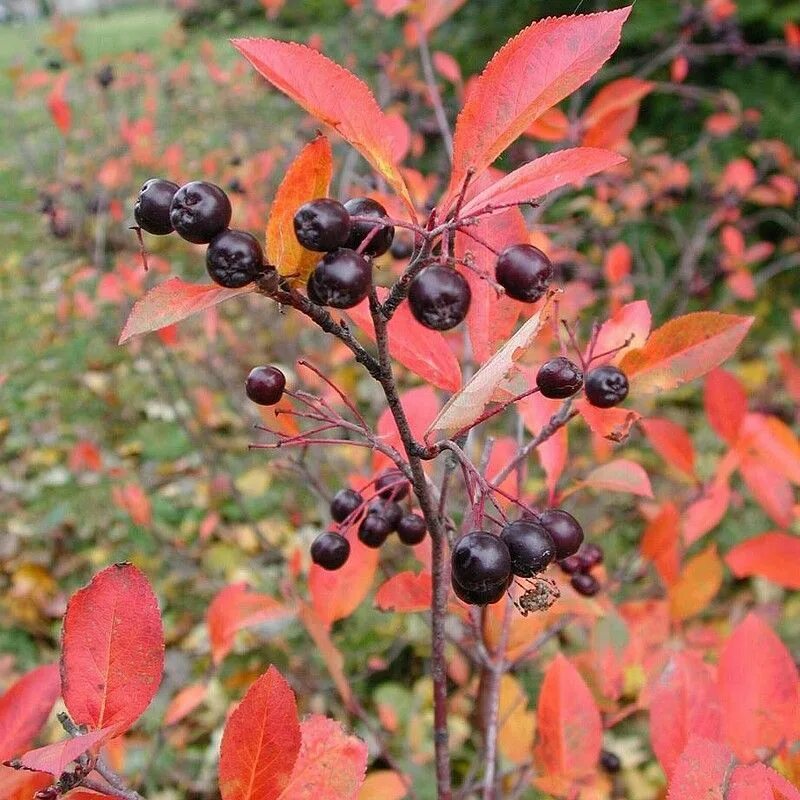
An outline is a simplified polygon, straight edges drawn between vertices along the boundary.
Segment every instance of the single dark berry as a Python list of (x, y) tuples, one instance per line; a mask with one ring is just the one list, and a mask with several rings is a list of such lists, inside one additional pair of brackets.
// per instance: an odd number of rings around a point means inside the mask
[(252, 369), (247, 378), (245, 386), (246, 394), (250, 400), (260, 405), (269, 406), (279, 402), (284, 390), (286, 381), (285, 376), (281, 370), (273, 366), (260, 366)]
[(501, 587), (505, 589), (511, 574), (511, 557), (507, 546), (504, 541), (488, 532), (477, 530), (462, 536), (456, 544), (452, 553), (451, 562), (453, 582), (470, 592), (496, 591)]
[(389, 523), (383, 516), (373, 513), (367, 514), (359, 526), (358, 535), (359, 540), (368, 547), (377, 548), (383, 544), (391, 532), (391, 528)]
[(574, 517), (562, 509), (548, 509), (540, 515), (539, 522), (546, 528), (554, 543), (556, 551), (555, 555), (557, 560), (561, 560), (576, 553), (583, 541), (584, 536), (582, 527)]
[(389, 532), (395, 531), (403, 515), (403, 512), (401, 508), (396, 502), (385, 500), (379, 497), (375, 497), (368, 503), (368, 515), (378, 515), (383, 517), (389, 527)]
[(330, 504), (330, 513), (333, 520), (339, 523), (343, 522), (355, 512), (363, 504), (363, 496), (358, 492), (348, 488), (343, 488), (336, 492)]
[(594, 576), (586, 573), (576, 573), (571, 576), (570, 583), (574, 590), (583, 596), (590, 597), (595, 595), (600, 591), (601, 585)]
[(415, 545), (421, 543), (424, 539), (427, 531), (424, 519), (419, 515), (412, 513), (407, 513), (402, 516), (397, 526), (397, 530), (398, 536), (403, 543), (407, 545)]
[(404, 235), (400, 236), (397, 236), (392, 243), (390, 250), (391, 255), (396, 259), (400, 260), (409, 258), (413, 254), (414, 248), (414, 242), (411, 236)]
[(46, 60), (46, 66), (48, 70), (55, 72), (60, 71), (63, 67), (62, 63), (60, 60), (53, 58)]
[(215, 184), (203, 181), (193, 181), (183, 186), (175, 193), (171, 204), (170, 217), (172, 225), (181, 237), (193, 243), (206, 244), (228, 227), (231, 219), (232, 210), (230, 202), (224, 190)]
[(629, 384), (626, 375), (616, 367), (609, 365), (604, 365), (588, 372), (585, 381), (585, 391), (588, 402), (592, 405), (602, 408), (612, 407), (624, 401), (628, 394)]
[(580, 550), (577, 555), (581, 562), (582, 566), (582, 571), (589, 571), (595, 566), (599, 565), (603, 561), (604, 555), (602, 548), (593, 543), (586, 543)]
[(566, 574), (572, 575), (577, 573), (584, 572), (584, 567), (583, 562), (580, 556), (576, 554), (573, 554), (559, 561), (558, 564), (561, 570)]
[(618, 773), (621, 769), (621, 760), (615, 753), (602, 749), (600, 757), (600, 762), (603, 769), (608, 773), (613, 774)]
[(389, 498), (395, 501), (399, 501), (407, 497), (410, 489), (410, 484), (403, 474), (397, 469), (390, 468), (381, 473), (375, 481), (375, 486), (377, 494), (384, 498)]
[(306, 293), (309, 300), (318, 305), (324, 305), (323, 300), (316, 288), (315, 277), (315, 271), (312, 271), (308, 278), (306, 286)]
[(528, 244), (517, 244), (506, 248), (498, 257), (495, 270), (496, 280), (505, 290), (509, 297), (522, 302), (533, 303), (540, 299), (546, 292), (553, 273), (553, 266), (547, 255), (537, 248)]
[(351, 229), (350, 215), (342, 204), (332, 198), (319, 198), (304, 204), (296, 212), (293, 220), (295, 233), (298, 241), (304, 248), (314, 251), (325, 252), (344, 246), (348, 239)]
[(566, 357), (559, 356), (544, 363), (537, 372), (536, 379), (537, 386), (544, 397), (554, 399), (563, 399), (573, 395), (583, 386), (583, 374), (580, 368)]
[(113, 67), (111, 64), (106, 64), (97, 71), (95, 78), (99, 86), (104, 89), (108, 89), (113, 83), (115, 79), (115, 75)]
[(350, 552), (350, 543), (345, 537), (335, 532), (327, 531), (316, 537), (310, 548), (311, 556), (314, 563), (327, 570), (336, 570), (342, 567), (348, 559)]
[(228, 182), (227, 187), (230, 192), (237, 194), (246, 194), (246, 190), (244, 186), (238, 178), (234, 178)]
[(453, 578), (451, 582), (454, 592), (459, 599), (468, 604), (481, 606), (495, 603), (502, 599), (506, 591), (507, 586), (507, 582), (496, 587), (490, 587), (485, 589), (473, 590), (468, 590), (463, 587)]
[(505, 526), (499, 536), (508, 548), (511, 559), (512, 573), (520, 577), (530, 577), (544, 570), (555, 559), (555, 546), (550, 535), (542, 525), (536, 522), (525, 520), (518, 520)]
[(412, 313), (416, 320), (426, 327), (436, 330), (449, 330), (464, 320), (470, 307), (471, 291), (466, 279), (455, 269), (438, 265), (432, 265), (423, 269), (412, 281), (408, 296), (409, 305)]
[[(386, 209), (378, 202), (369, 198), (363, 197), (361, 198), (353, 198), (344, 203), (344, 207), (350, 216), (364, 216), (373, 217), (379, 220), (385, 220), (387, 216)], [(375, 257), (382, 255), (388, 250), (392, 243), (395, 232), (394, 226), (384, 225), (370, 240), (364, 251), (365, 254)], [(352, 221), (350, 233), (346, 246), (351, 249), (356, 250), (377, 225), (363, 221)]]
[(206, 252), (206, 265), (208, 273), (213, 281), (226, 288), (239, 288), (252, 282), (263, 269), (264, 263), (263, 251), (257, 239), (248, 232), (228, 228), (212, 240)]
[(343, 309), (355, 306), (367, 296), (372, 282), (372, 267), (369, 261), (351, 249), (341, 248), (326, 254), (316, 267), (309, 280), (310, 289), (319, 304)]
[(137, 225), (147, 232), (156, 235), (165, 235), (173, 232), (173, 225), (170, 218), (170, 209), (172, 201), (179, 188), (177, 184), (167, 180), (158, 178), (152, 178), (145, 182), (140, 191), (134, 205), (134, 217)]

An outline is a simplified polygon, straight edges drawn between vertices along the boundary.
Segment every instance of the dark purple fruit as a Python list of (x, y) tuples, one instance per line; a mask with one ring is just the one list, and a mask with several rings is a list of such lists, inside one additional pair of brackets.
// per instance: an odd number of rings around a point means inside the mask
[(555, 546), (550, 535), (542, 525), (536, 522), (527, 520), (518, 520), (505, 526), (500, 533), (500, 537), (507, 547), (511, 558), (511, 568), (514, 575), (521, 577), (530, 577), (546, 569), (555, 557)]
[(259, 405), (270, 406), (279, 402), (284, 390), (286, 381), (285, 376), (281, 370), (273, 366), (262, 366), (252, 369), (247, 378), (245, 387), (248, 398)]
[(323, 300), (316, 288), (315, 279), (315, 271), (312, 271), (308, 278), (306, 286), (306, 293), (309, 300), (318, 305), (324, 305)]
[(574, 590), (583, 596), (590, 597), (595, 595), (600, 591), (601, 585), (594, 576), (586, 573), (576, 573), (571, 576), (570, 583)]
[(594, 406), (601, 408), (610, 408), (622, 402), (628, 396), (629, 384), (626, 375), (616, 367), (609, 365), (604, 365), (588, 372), (585, 381), (585, 391), (588, 402)]
[(99, 69), (95, 74), (95, 78), (99, 86), (103, 89), (108, 89), (113, 83), (115, 79), (115, 75), (113, 67), (111, 64), (106, 64)]
[(580, 550), (577, 555), (581, 562), (582, 566), (582, 571), (588, 571), (603, 562), (604, 555), (603, 550), (597, 545), (593, 543), (586, 543)]
[(424, 539), (427, 531), (424, 519), (419, 515), (412, 513), (407, 513), (402, 516), (397, 526), (397, 532), (398, 536), (403, 543), (410, 546), (421, 543)]
[(617, 774), (621, 769), (621, 760), (616, 754), (607, 750), (601, 750), (600, 761), (603, 770), (610, 774)]
[(377, 515), (383, 517), (389, 527), (389, 532), (395, 531), (403, 515), (403, 512), (400, 506), (395, 502), (383, 499), (379, 497), (375, 497), (368, 503), (368, 515)]
[(471, 291), (466, 279), (455, 269), (438, 265), (425, 267), (412, 281), (408, 296), (409, 305), (412, 313), (416, 320), (426, 327), (436, 330), (449, 330), (464, 320), (470, 307)]
[(332, 198), (319, 198), (304, 204), (296, 212), (293, 220), (295, 233), (298, 241), (304, 248), (319, 252), (326, 252), (344, 246), (348, 239), (351, 229), (350, 215), (342, 204)]
[(383, 544), (391, 532), (391, 527), (386, 518), (378, 514), (372, 513), (366, 515), (359, 527), (358, 534), (359, 540), (368, 547), (377, 548)]
[(232, 212), (230, 201), (223, 189), (213, 183), (202, 181), (193, 181), (182, 186), (175, 194), (171, 202), (170, 218), (172, 225), (181, 237), (193, 243), (206, 244), (228, 227)]
[(468, 604), (481, 606), (495, 603), (502, 599), (506, 591), (507, 583), (495, 588), (491, 588), (476, 590), (468, 590), (463, 587), (453, 578), (451, 582), (454, 592), (459, 599)]
[(469, 592), (494, 592), (507, 587), (511, 572), (511, 557), (507, 546), (500, 538), (485, 531), (477, 530), (462, 536), (456, 544), (452, 552), (451, 563), (453, 581)]
[(579, 555), (573, 554), (557, 562), (561, 570), (566, 574), (573, 575), (571, 574), (579, 573), (584, 571), (583, 561)]
[(355, 512), (363, 504), (363, 498), (360, 493), (348, 488), (343, 488), (336, 492), (330, 504), (330, 511), (332, 519), (339, 523), (343, 522)]
[(351, 249), (340, 248), (325, 255), (319, 263), (309, 279), (309, 292), (315, 297), (318, 304), (342, 309), (351, 308), (363, 300), (369, 292), (372, 281), (372, 267), (369, 261)]
[(311, 556), (314, 563), (327, 570), (336, 570), (342, 567), (348, 559), (351, 547), (348, 540), (336, 532), (326, 531), (316, 537), (310, 548)]
[(583, 386), (583, 374), (580, 368), (566, 357), (559, 356), (544, 363), (537, 372), (536, 379), (537, 386), (544, 397), (555, 399), (563, 399), (573, 395)]
[(552, 539), (555, 546), (555, 556), (557, 560), (561, 560), (576, 553), (583, 541), (584, 536), (582, 527), (574, 517), (562, 509), (548, 509), (540, 515), (539, 522), (546, 528)]
[(157, 178), (151, 178), (144, 183), (137, 197), (134, 207), (134, 217), (137, 225), (147, 232), (156, 235), (165, 235), (173, 232), (173, 225), (170, 219), (170, 207), (175, 194), (179, 189), (178, 185), (168, 180)]
[[(373, 217), (377, 220), (387, 220), (387, 210), (378, 202), (369, 198), (363, 197), (361, 198), (353, 198), (345, 202), (344, 206), (350, 217), (361, 216)], [(394, 227), (390, 225), (383, 225), (380, 229), (370, 240), (364, 251), (365, 254), (375, 257), (382, 255), (388, 250), (392, 243), (395, 231)], [(364, 221), (351, 221), (350, 235), (345, 246), (355, 251), (377, 225), (373, 223)]]
[(206, 252), (206, 265), (208, 273), (214, 282), (226, 288), (239, 288), (252, 282), (263, 271), (264, 263), (263, 251), (257, 239), (248, 232), (228, 228), (212, 240)]
[(409, 258), (413, 254), (414, 248), (414, 242), (412, 237), (407, 235), (403, 235), (401, 236), (397, 236), (392, 243), (390, 250), (392, 256), (396, 259), (400, 260)]
[(408, 481), (400, 470), (390, 468), (381, 473), (375, 482), (376, 491), (379, 496), (397, 501), (401, 500), (409, 495), (410, 485)]
[(546, 292), (553, 273), (552, 263), (545, 253), (530, 244), (517, 244), (506, 248), (498, 257), (495, 270), (496, 281), (504, 288), (508, 296), (521, 302), (532, 303), (540, 299)]

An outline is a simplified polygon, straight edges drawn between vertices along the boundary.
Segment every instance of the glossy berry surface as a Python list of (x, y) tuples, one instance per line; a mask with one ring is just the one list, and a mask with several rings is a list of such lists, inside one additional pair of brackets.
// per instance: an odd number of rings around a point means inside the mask
[(453, 549), (451, 563), (453, 581), (462, 588), (470, 592), (497, 591), (500, 587), (504, 590), (511, 575), (511, 558), (507, 545), (498, 537), (488, 532), (479, 530), (468, 533), (460, 538)]
[(332, 519), (338, 523), (342, 523), (358, 509), (363, 504), (363, 498), (360, 493), (348, 488), (343, 488), (336, 492), (330, 503), (330, 511)]
[(400, 506), (395, 502), (385, 500), (379, 497), (375, 497), (368, 503), (368, 515), (377, 515), (383, 518), (389, 527), (389, 532), (394, 531), (402, 518), (403, 512)]
[(559, 356), (544, 363), (537, 372), (536, 379), (537, 386), (544, 397), (552, 399), (562, 399), (570, 397), (578, 391), (583, 384), (583, 374), (580, 368), (566, 357)]
[(594, 576), (586, 573), (576, 573), (571, 576), (570, 583), (573, 589), (581, 595), (589, 597), (596, 595), (600, 591), (601, 585)]
[(529, 577), (544, 570), (555, 559), (555, 546), (551, 537), (545, 528), (537, 522), (526, 520), (518, 520), (505, 526), (500, 533), (500, 538), (507, 545), (511, 560), (511, 567), (513, 574), (522, 577)]
[(449, 330), (463, 321), (469, 309), (471, 300), (471, 290), (465, 278), (454, 269), (437, 265), (425, 267), (414, 279), (409, 290), (408, 300), (411, 311), (416, 320), (426, 327), (436, 330)]
[[(386, 210), (378, 201), (363, 197), (365, 198), (352, 198), (345, 203), (344, 207), (350, 216), (364, 216), (373, 217), (379, 220), (388, 218)], [(395, 230), (393, 226), (383, 226), (371, 239), (364, 251), (365, 254), (375, 257), (382, 255), (389, 249), (394, 238)], [(351, 221), (351, 228), (346, 247), (356, 250), (376, 226), (372, 223), (364, 221)]]
[(506, 248), (498, 257), (495, 269), (496, 280), (505, 290), (508, 296), (521, 302), (532, 303), (540, 299), (546, 292), (553, 274), (553, 267), (549, 258), (540, 249), (528, 244), (517, 244)]
[(323, 300), (316, 288), (315, 277), (315, 271), (312, 271), (308, 278), (306, 286), (306, 293), (309, 300), (318, 305), (324, 305)]
[(180, 236), (188, 241), (199, 244), (207, 244), (229, 226), (232, 212), (230, 201), (222, 188), (214, 184), (203, 181), (193, 181), (179, 188), (173, 197), (170, 212), (170, 219), (173, 227)]
[(399, 501), (408, 496), (410, 488), (410, 484), (403, 474), (398, 469), (389, 469), (380, 474), (375, 483), (376, 493), (381, 497)]
[(603, 550), (597, 545), (593, 543), (586, 543), (580, 550), (577, 555), (581, 562), (583, 572), (589, 570), (603, 562), (604, 555)]
[(366, 515), (359, 527), (358, 534), (359, 540), (368, 547), (377, 548), (383, 544), (391, 532), (391, 527), (388, 521), (381, 514), (371, 513)]
[(310, 551), (313, 562), (326, 570), (337, 570), (345, 564), (350, 554), (350, 544), (346, 538), (335, 532), (327, 531), (317, 536), (311, 546)]
[(208, 273), (214, 282), (226, 288), (239, 288), (252, 282), (263, 269), (264, 258), (261, 246), (257, 239), (249, 233), (244, 231), (230, 229), (224, 231), (213, 239), (206, 251), (206, 265)]
[(459, 599), (468, 604), (481, 606), (495, 603), (502, 599), (506, 591), (507, 583), (498, 586), (475, 590), (469, 590), (464, 588), (453, 578), (451, 582), (454, 592)]
[(576, 554), (573, 554), (559, 561), (558, 564), (561, 570), (566, 574), (572, 575), (584, 571), (584, 567), (583, 562), (580, 556)]
[(608, 773), (613, 774), (618, 773), (621, 769), (621, 760), (616, 754), (607, 750), (601, 750), (600, 762), (603, 769)]
[(397, 526), (397, 532), (398, 536), (403, 543), (407, 545), (415, 545), (421, 543), (424, 539), (427, 531), (424, 519), (419, 515), (412, 513), (407, 513), (402, 516)]
[(626, 375), (616, 367), (609, 365), (604, 365), (588, 372), (585, 381), (585, 391), (588, 402), (594, 406), (602, 408), (610, 408), (624, 401), (629, 391), (629, 384)]
[(582, 544), (584, 537), (583, 530), (579, 522), (567, 512), (561, 509), (548, 509), (540, 515), (539, 522), (546, 528), (552, 539), (555, 546), (555, 556), (558, 561), (576, 553)]
[(165, 235), (173, 232), (173, 227), (170, 217), (170, 209), (173, 198), (179, 188), (177, 184), (167, 180), (156, 178), (152, 178), (144, 183), (135, 202), (134, 209), (134, 217), (137, 225), (147, 232), (156, 235)]
[(413, 254), (414, 248), (414, 244), (411, 236), (404, 235), (396, 237), (392, 243), (390, 250), (392, 256), (396, 259), (407, 259)]
[(350, 216), (342, 204), (331, 198), (319, 198), (304, 204), (296, 211), (293, 222), (295, 233), (298, 241), (304, 248), (319, 252), (327, 252), (343, 246), (347, 242), (351, 229)]
[(286, 381), (285, 376), (281, 370), (273, 366), (260, 366), (252, 369), (246, 380), (245, 388), (247, 396), (250, 400), (260, 405), (269, 406), (279, 402), (284, 390)]
[(372, 282), (372, 270), (371, 263), (353, 250), (341, 248), (324, 255), (309, 279), (309, 293), (315, 296), (319, 304), (342, 309), (354, 307), (367, 296)]

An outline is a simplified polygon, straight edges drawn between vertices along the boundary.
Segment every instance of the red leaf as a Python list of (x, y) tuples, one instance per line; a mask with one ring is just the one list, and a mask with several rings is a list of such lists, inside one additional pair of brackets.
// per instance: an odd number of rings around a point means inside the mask
[(250, 590), (246, 582), (239, 582), (225, 587), (216, 594), (209, 605), (206, 616), (206, 620), (214, 663), (219, 664), (232, 649), (236, 633), (244, 628), (268, 621), (286, 617), (292, 612), (274, 598)]
[(687, 561), (677, 581), (669, 587), (670, 612), (673, 619), (679, 621), (686, 620), (704, 611), (721, 587), (723, 576), (723, 568), (717, 552), (717, 544), (712, 544)]
[(85, 752), (96, 749), (100, 744), (116, 735), (114, 727), (104, 727), (82, 735), (29, 751), (20, 757), (19, 761), (28, 769), (52, 774), (57, 777), (66, 770), (67, 766), (78, 758)]
[[(427, 329), (414, 319), (408, 307), (408, 303), (403, 303), (398, 308), (387, 326), (390, 355), (415, 374), (436, 386), (450, 392), (457, 392), (461, 385), (461, 371), (458, 361), (441, 333)], [(348, 316), (375, 342), (375, 335), (368, 300), (363, 302), (347, 311)], [(388, 293), (388, 289), (377, 288), (379, 300), (384, 301)]]
[(346, 707), (351, 707), (352, 691), (344, 671), (344, 658), (342, 654), (333, 643), (330, 634), (330, 624), (319, 619), (312, 608), (301, 602), (299, 610), (299, 616), (314, 643), (317, 651), (324, 661), (330, 675)]
[(220, 790), (223, 800), (273, 800), (283, 796), (300, 751), (301, 736), (294, 693), (289, 685), (273, 665), (251, 685), (240, 703), (230, 716), (225, 726), (220, 749), (219, 776)]
[(65, 135), (70, 131), (72, 119), (71, 110), (66, 98), (66, 88), (69, 78), (69, 72), (63, 72), (56, 80), (47, 99), (47, 106), (54, 123), (61, 133)]
[(578, 183), (591, 175), (605, 170), (624, 162), (624, 157), (610, 151), (596, 148), (580, 147), (566, 149), (543, 155), (497, 180), (469, 200), (462, 209), (462, 216), (468, 216), (490, 205), (530, 202), (562, 186)]
[(600, 90), (584, 113), (581, 121), (586, 130), (581, 143), (588, 146), (613, 148), (618, 146), (627, 138), (637, 121), (641, 100), (653, 90), (655, 84), (632, 77), (612, 81)]
[(692, 441), (685, 429), (671, 420), (651, 418), (641, 420), (640, 424), (653, 447), (659, 455), (672, 466), (690, 477), (694, 478), (694, 470), (695, 454)]
[(678, 545), (679, 531), (679, 512), (673, 503), (667, 502), (662, 507), (660, 511), (647, 525), (641, 543), (641, 549), (642, 555), (652, 561), (662, 581), (668, 587), (674, 584), (678, 579), (680, 564), (680, 554)]
[(633, 410), (621, 407), (613, 407), (605, 409), (594, 406), (582, 398), (575, 402), (575, 407), (580, 413), (586, 423), (595, 434), (611, 441), (618, 442), (624, 441), (628, 438), (632, 425), (641, 418), (640, 414)]
[(721, 369), (715, 369), (707, 375), (705, 382), (704, 400), (705, 412), (711, 426), (718, 435), (730, 445), (735, 444), (747, 413), (747, 395), (741, 383), (731, 374)]
[(730, 356), (742, 341), (753, 321), (753, 317), (742, 317), (714, 312), (697, 312), (673, 319), (653, 332), (643, 347), (626, 353), (619, 365), (630, 379), (633, 392), (656, 392), (671, 389), (705, 374)]
[(671, 776), (683, 751), (693, 735), (716, 741), (720, 738), (721, 724), (720, 704), (716, 686), (708, 666), (695, 654), (689, 651), (680, 651), (672, 656), (651, 692), (650, 707), (650, 727), (653, 750), (668, 778)]
[(743, 479), (748, 488), (760, 505), (776, 524), (782, 527), (790, 527), (793, 518), (794, 494), (792, 486), (784, 476), (756, 458), (745, 456), (741, 461), (739, 467)]
[(213, 284), (189, 284), (178, 278), (172, 278), (152, 289), (135, 303), (120, 335), (119, 344), (123, 344), (133, 337), (169, 326), (190, 316), (227, 300), (253, 291), (252, 285), (236, 289), (229, 289)]
[(668, 796), (669, 800), (719, 800), (725, 800), (724, 787), (727, 783), (736, 763), (733, 753), (726, 745), (699, 737), (692, 737), (677, 763), (670, 782)]
[(112, 500), (117, 506), (128, 514), (135, 525), (148, 526), (152, 523), (152, 508), (149, 499), (141, 486), (135, 483), (129, 483), (122, 486), (116, 486), (112, 488)]
[(408, 571), (395, 574), (381, 586), (376, 593), (375, 604), (381, 611), (394, 611), (404, 613), (424, 611), (430, 609), (432, 593), (431, 573), (424, 572), (417, 574)]
[(602, 724), (600, 714), (591, 692), (576, 669), (563, 655), (559, 654), (547, 668), (540, 691), (537, 713), (537, 724), (539, 739), (536, 749), (537, 755), (546, 773), (569, 778), (580, 778), (596, 771), (602, 740)]
[[(436, 417), (439, 412), (441, 404), (436, 392), (429, 386), (420, 386), (402, 393), (400, 399), (414, 437), (418, 440), (422, 439), (426, 430)], [(376, 429), (382, 441), (402, 451), (402, 443), (391, 410), (387, 408), (379, 417)], [(389, 463), (387, 458), (381, 454), (376, 453), (374, 464), (376, 470)]]
[(394, 162), (391, 144), (393, 127), (365, 83), (342, 67), (318, 52), (300, 44), (269, 39), (250, 38), (232, 40), (233, 44), (261, 75), (310, 114), (333, 128), (360, 153), (402, 198), (413, 216), (414, 207), (401, 173)]
[(168, 726), (173, 725), (185, 718), (204, 701), (208, 691), (208, 687), (202, 683), (196, 683), (188, 686), (181, 690), (172, 700), (165, 711), (163, 725)]
[(601, 355), (622, 347), (628, 342), (627, 349), (642, 347), (646, 341), (651, 329), (651, 312), (647, 301), (642, 300), (632, 302), (622, 306), (613, 314), (611, 318), (602, 324), (594, 348), (594, 352), (602, 357), (592, 356), (592, 367), (611, 362), (616, 363), (624, 356), (626, 350), (622, 350), (614, 354)]
[(746, 442), (765, 463), (796, 485), (800, 485), (800, 442), (792, 429), (775, 416), (751, 413), (746, 416), (742, 429), (742, 435), (746, 437)]
[(684, 512), (682, 530), (684, 543), (689, 546), (713, 529), (725, 517), (730, 501), (730, 488), (725, 480), (717, 480), (705, 487), (701, 496), (687, 507)]
[(733, 573), (739, 578), (757, 576), (765, 578), (786, 588), (800, 590), (800, 571), (797, 566), (800, 562), (800, 538), (794, 535), (774, 531), (761, 534), (741, 543), (732, 549), (725, 557), (725, 561)]
[(28, 672), (13, 684), (0, 698), (0, 761), (10, 758), (22, 751), (28, 749), (46, 721), (54, 704), (60, 695), (60, 679), (57, 665), (53, 664), (38, 667)]
[(440, 208), (446, 212), (471, 167), (479, 175), (542, 114), (591, 78), (618, 47), (622, 25), (630, 13), (630, 7), (611, 12), (544, 19), (534, 23), (513, 38), (495, 55), (475, 82), (456, 123), (451, 181)]
[[(566, 426), (561, 426), (556, 433), (537, 447), (535, 451), (546, 476), (546, 482), (550, 498), (554, 497), (559, 479), (566, 465), (568, 453), (568, 434)], [(529, 432), (533, 435), (538, 434), (560, 407), (561, 401), (546, 398), (540, 393), (535, 393), (517, 402), (516, 408)], [(534, 377), (532, 373), (528, 373), (529, 382)]]
[(761, 762), (750, 765), (740, 765), (736, 767), (731, 778), (726, 795), (726, 800), (800, 800), (800, 791), (781, 775)]
[(75, 443), (70, 452), (69, 457), (69, 467), (72, 472), (89, 471), (100, 471), (102, 468), (102, 458), (100, 450), (93, 442), (84, 439)]
[(800, 713), (800, 685), (797, 668), (788, 650), (775, 633), (759, 618), (751, 613), (740, 623), (726, 643), (720, 655), (718, 669), (718, 678), (722, 709), (723, 731), (726, 739), (741, 760), (747, 761), (760, 759), (764, 751), (775, 749), (792, 740), (797, 728), (797, 720)]
[(50, 775), (42, 773), (33, 773), (21, 770), (16, 770), (0, 764), (0, 800), (31, 800), (37, 791), (50, 785), (53, 779)]
[(157, 601), (145, 576), (130, 563), (115, 564), (97, 574), (88, 586), (76, 592), (69, 601), (63, 623), (61, 660), (62, 694), (67, 708), (75, 722), (94, 728), (110, 728), (116, 736), (128, 729), (147, 708), (158, 689), (162, 677), (164, 656), (164, 638)]
[(641, 465), (627, 459), (616, 459), (600, 466), (591, 471), (582, 484), (598, 490), (624, 492), (645, 497), (653, 497), (652, 489), (649, 478)]

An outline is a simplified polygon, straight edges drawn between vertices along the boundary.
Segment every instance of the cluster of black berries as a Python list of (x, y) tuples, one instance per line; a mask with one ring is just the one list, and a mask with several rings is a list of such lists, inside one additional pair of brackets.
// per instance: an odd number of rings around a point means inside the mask
[(212, 280), (225, 288), (240, 288), (250, 283), (268, 268), (264, 261), (263, 250), (257, 239), (248, 232), (228, 228), (232, 212), (231, 203), (224, 190), (215, 184), (203, 181), (193, 181), (181, 187), (166, 179), (152, 178), (144, 184), (134, 205), (134, 216), (138, 226), (149, 233), (157, 235), (167, 235), (174, 230), (183, 238), (193, 243), (209, 245), (206, 254), (206, 268)]
[(311, 547), (312, 561), (327, 570), (336, 570), (343, 566), (349, 556), (350, 544), (342, 532), (353, 525), (358, 524), (358, 539), (370, 548), (379, 548), (392, 532), (396, 531), (400, 540), (406, 545), (416, 545), (423, 541), (426, 534), (425, 520), (416, 513), (403, 511), (400, 502), (409, 495), (410, 484), (400, 471), (392, 468), (381, 473), (374, 482), (375, 493), (371, 499), (366, 500), (361, 493), (351, 489), (340, 489), (330, 503), (331, 518), (339, 525), (339, 531), (326, 531), (317, 536)]
[(598, 593), (601, 587), (599, 582), (591, 573), (592, 569), (602, 563), (604, 556), (602, 548), (594, 543), (586, 543), (579, 551), (559, 561), (559, 566), (563, 572), (571, 576), (570, 581), (571, 585), (575, 591), (584, 596), (593, 596)]
[(564, 399), (572, 396), (584, 387), (587, 400), (590, 404), (600, 408), (610, 408), (622, 402), (628, 396), (629, 384), (626, 375), (619, 369), (611, 365), (604, 365), (591, 370), (586, 375), (585, 380), (581, 369), (567, 358), (560, 356), (548, 361), (541, 366), (536, 376), (536, 384), (543, 396), (553, 399)]
[(454, 547), (451, 560), (451, 581), (455, 594), (464, 602), (475, 605), (491, 604), (500, 600), (514, 578), (534, 579), (534, 588), (523, 595), (521, 608), (525, 612), (552, 604), (552, 590), (541, 592), (548, 587), (543, 580), (535, 578), (552, 563), (570, 557), (578, 551), (583, 541), (583, 528), (573, 516), (561, 509), (549, 509), (537, 516), (529, 515), (504, 526), (498, 536), (483, 530), (473, 531), (461, 537)]

